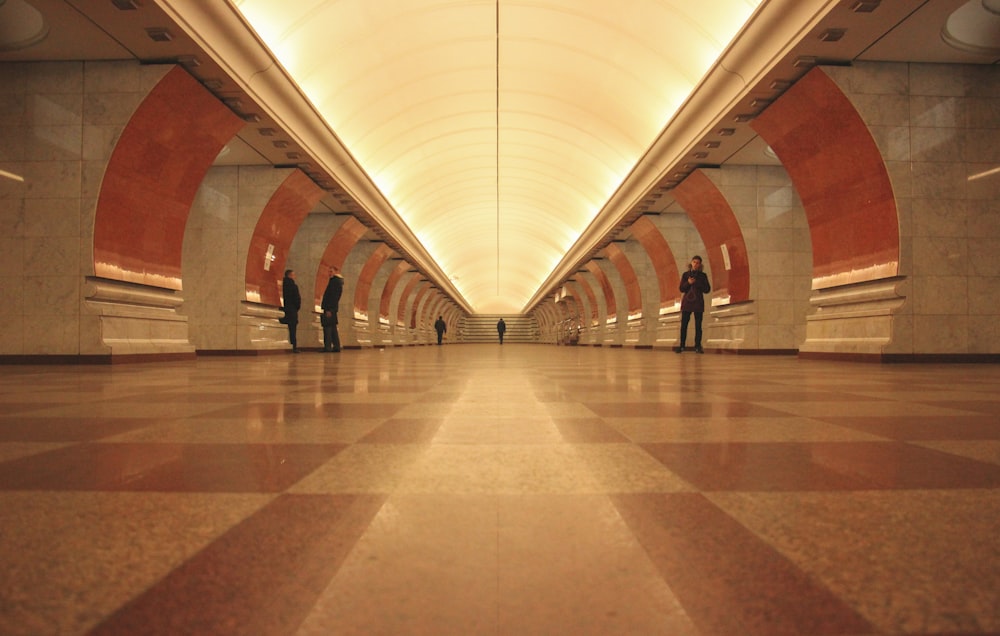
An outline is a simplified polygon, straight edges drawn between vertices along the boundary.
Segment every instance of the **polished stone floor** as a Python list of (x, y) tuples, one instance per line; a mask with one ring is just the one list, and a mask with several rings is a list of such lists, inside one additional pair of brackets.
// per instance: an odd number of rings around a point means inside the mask
[(108, 366), (0, 366), (0, 634), (612, 634), (653, 635), (1000, 634), (1000, 367), (993, 365), (884, 365), (800, 360), (794, 357), (700, 355), (640, 350), (505, 344), (453, 345)]

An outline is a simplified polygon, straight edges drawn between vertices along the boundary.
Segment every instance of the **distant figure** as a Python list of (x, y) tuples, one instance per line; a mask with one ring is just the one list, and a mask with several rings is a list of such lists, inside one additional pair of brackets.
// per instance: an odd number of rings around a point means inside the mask
[(681, 303), (681, 318), (679, 348), (675, 351), (680, 354), (685, 350), (687, 331), (690, 319), (693, 313), (695, 320), (695, 352), (700, 354), (704, 353), (702, 346), (702, 321), (704, 309), (704, 295), (712, 290), (707, 276), (702, 270), (702, 258), (696, 254), (692, 259), (688, 271), (682, 275), (679, 288), (683, 295)]
[(444, 333), (447, 331), (447, 327), (443, 317), (439, 315), (434, 325), (437, 335), (437, 344), (441, 346), (442, 342)]
[(297, 330), (298, 314), (301, 304), (301, 298), (299, 290), (295, 280), (295, 275), (294, 270), (288, 268), (285, 272), (282, 285), (284, 321), (288, 328), (289, 338), (293, 353), (299, 353), (297, 346)]
[(324, 352), (340, 352), (341, 346), (338, 329), (338, 308), (344, 285), (344, 280), (337, 267), (330, 267), (330, 278), (321, 302), (322, 313), (321, 320), (324, 336)]
[(500, 318), (497, 324), (497, 330), (499, 337), (499, 342), (502, 346), (503, 342), (504, 336), (506, 329), (506, 325), (504, 319)]

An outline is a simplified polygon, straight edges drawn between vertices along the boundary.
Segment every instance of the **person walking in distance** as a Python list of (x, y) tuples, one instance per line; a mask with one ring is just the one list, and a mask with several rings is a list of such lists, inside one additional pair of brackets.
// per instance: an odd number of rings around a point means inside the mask
[(677, 354), (684, 352), (686, 344), (688, 325), (693, 314), (695, 322), (695, 352), (700, 354), (704, 353), (702, 346), (702, 321), (704, 309), (704, 295), (712, 290), (707, 276), (702, 270), (702, 258), (696, 254), (691, 260), (688, 271), (683, 274), (680, 281), (679, 289), (683, 295), (681, 303), (681, 317), (679, 346), (676, 350)]
[(440, 345), (442, 344), (443, 336), (447, 329), (447, 325), (440, 314), (434, 324), (435, 329), (437, 334), (437, 344)]
[(321, 320), (324, 336), (324, 352), (340, 352), (341, 346), (338, 329), (338, 308), (344, 285), (344, 280), (337, 267), (330, 267), (330, 277), (321, 302), (322, 315)]
[(298, 314), (301, 304), (301, 298), (299, 290), (295, 280), (295, 272), (291, 269), (286, 269), (282, 283), (284, 321), (288, 328), (289, 340), (292, 347), (292, 353), (300, 353), (297, 344), (297, 332)]
[(506, 329), (506, 325), (504, 320), (501, 316), (497, 324), (497, 330), (499, 338), (499, 342), (502, 346), (503, 342), (504, 336)]

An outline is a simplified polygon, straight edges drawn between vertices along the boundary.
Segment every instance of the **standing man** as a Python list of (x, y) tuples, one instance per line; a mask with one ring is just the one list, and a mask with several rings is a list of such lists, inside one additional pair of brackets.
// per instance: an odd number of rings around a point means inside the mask
[(292, 347), (292, 353), (299, 353), (297, 346), (297, 330), (298, 314), (301, 304), (301, 298), (299, 290), (295, 280), (295, 274), (293, 269), (286, 269), (284, 275), (282, 286), (284, 321), (287, 325), (289, 336), (289, 341)]
[(707, 276), (702, 270), (702, 260), (700, 256), (694, 255), (690, 263), (689, 270), (682, 275), (679, 288), (683, 295), (681, 303), (681, 320), (679, 346), (675, 353), (681, 353), (685, 350), (687, 331), (690, 319), (693, 313), (695, 320), (695, 352), (700, 354), (704, 353), (702, 346), (702, 321), (704, 309), (704, 295), (712, 290)]
[(499, 337), (499, 342), (502, 346), (503, 342), (504, 336), (506, 330), (506, 326), (505, 322), (501, 316), (497, 324), (497, 329)]
[(330, 277), (321, 302), (322, 315), (321, 320), (324, 336), (324, 352), (340, 352), (341, 346), (338, 329), (338, 308), (344, 285), (344, 279), (337, 267), (333, 266), (330, 269)]
[(446, 323), (441, 315), (439, 315), (434, 325), (437, 335), (437, 344), (440, 345), (442, 344), (443, 336), (447, 329)]

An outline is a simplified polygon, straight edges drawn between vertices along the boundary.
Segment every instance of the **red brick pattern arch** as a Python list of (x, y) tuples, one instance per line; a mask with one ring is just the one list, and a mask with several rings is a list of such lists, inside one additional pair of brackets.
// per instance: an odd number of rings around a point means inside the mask
[(318, 265), (314, 293), (314, 304), (318, 308), (329, 280), (328, 274), (330, 267), (342, 268), (343, 264), (350, 253), (361, 238), (369, 229), (353, 216), (345, 220), (331, 238)]
[(369, 257), (363, 266), (356, 284), (354, 300), (354, 314), (361, 313), (367, 315), (369, 303), (369, 296), (374, 279), (380, 269), (387, 259), (394, 254), (393, 249), (383, 243), (379, 245)]
[(301, 224), (325, 193), (302, 171), (294, 170), (278, 187), (265, 207), (255, 227), (248, 250), (245, 273), (246, 300), (276, 306), (281, 306), (280, 285), (291, 244)]
[(407, 322), (406, 320), (407, 310), (413, 307), (414, 299), (414, 292), (421, 279), (419, 273), (412, 271), (408, 271), (409, 279), (405, 286), (401, 295), (397, 311), (396, 324), (401, 327), (407, 327)]
[[(588, 300), (590, 311), (590, 320), (589, 324), (584, 323), (584, 327), (591, 326), (596, 326), (599, 321), (599, 313), (597, 305), (596, 295), (587, 281), (582, 278), (577, 278), (575, 282), (566, 284), (572, 290), (581, 289)], [(579, 292), (574, 291), (574, 296), (581, 298)], [(581, 322), (583, 322), (583, 311), (581, 307)]]
[(599, 265), (594, 261), (589, 261), (584, 267), (593, 275), (600, 286), (603, 293), (606, 310), (606, 320), (616, 319), (617, 315), (617, 306), (615, 296), (609, 279)]
[(97, 202), (93, 240), (95, 276), (176, 290), (182, 290), (181, 273), (183, 238), (190, 209), (203, 178), (226, 143), (243, 127), (244, 123), (181, 68), (175, 67), (164, 75), (139, 106), (122, 132), (107, 165)]
[(894, 194), (884, 160), (869, 130), (849, 99), (821, 67), (812, 70), (755, 120), (752, 125), (782, 161), (802, 201), (811, 234), (813, 261), (813, 289), (877, 279), (897, 275), (900, 255), (899, 224)]
[(750, 299), (750, 273), (747, 249), (740, 226), (730, 205), (720, 190), (702, 170), (696, 170), (672, 191), (675, 198), (687, 213), (699, 233), (705, 246), (706, 254), (702, 256), (708, 260), (712, 283), (714, 302), (720, 304), (744, 302)]
[(409, 263), (401, 260), (390, 274), (383, 288), (379, 305), (379, 317), (387, 324), (391, 324), (391, 318), (390, 314), (392, 297), (395, 290), (398, 284), (404, 275), (411, 267)]
[(680, 273), (677, 268), (676, 259), (666, 240), (655, 224), (648, 217), (640, 217), (631, 227), (632, 236), (643, 246), (653, 265), (658, 280), (660, 308), (671, 307), (682, 299), (678, 287)]
[(628, 257), (616, 244), (612, 243), (605, 250), (608, 258), (618, 271), (624, 284), (627, 297), (629, 316), (642, 312), (642, 300), (640, 283)]

